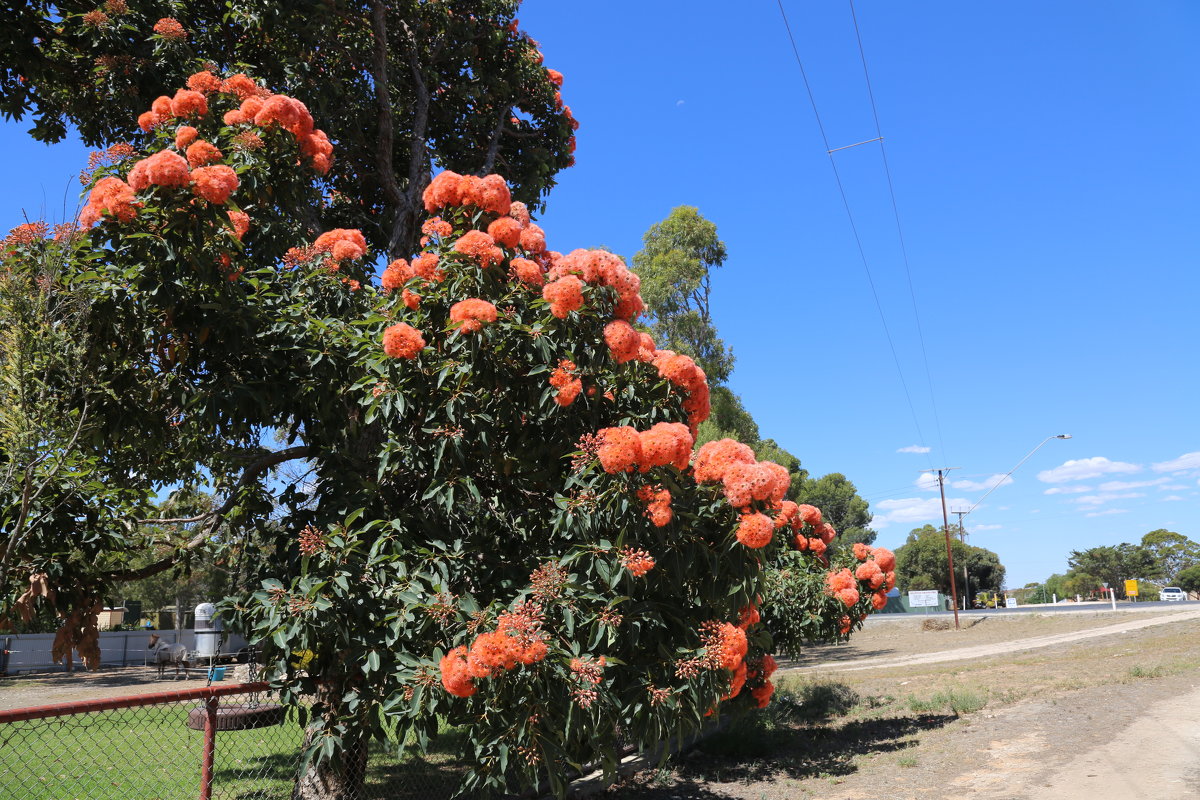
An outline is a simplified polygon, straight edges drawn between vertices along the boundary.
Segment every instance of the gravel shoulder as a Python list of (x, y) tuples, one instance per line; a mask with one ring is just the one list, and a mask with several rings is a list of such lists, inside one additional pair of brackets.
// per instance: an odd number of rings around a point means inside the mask
[(865, 629), (851, 646), (834, 651), (853, 655), (846, 659), (817, 658), (778, 677), (782, 694), (798, 697), (848, 696), (847, 706), (821, 719), (796, 721), (781, 714), (763, 730), (746, 729), (721, 741), (710, 740), (666, 771), (643, 773), (609, 793), (624, 800), (779, 800), (814, 797), (830, 800), (873, 800), (883, 795), (896, 800), (1093, 800), (1100, 795), (1151, 796), (1159, 800), (1200, 800), (1200, 611), (1099, 620), (1073, 632), (1065, 621), (1052, 622), (1048, 634), (1037, 619), (989, 630), (921, 631), (919, 624)]

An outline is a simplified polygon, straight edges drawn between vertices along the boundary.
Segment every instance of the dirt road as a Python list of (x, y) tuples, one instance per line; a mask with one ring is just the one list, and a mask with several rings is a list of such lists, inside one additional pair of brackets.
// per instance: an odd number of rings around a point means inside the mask
[(1113, 624), (1095, 628), (1026, 638), (991, 644), (951, 649), (938, 652), (916, 654), (900, 658), (872, 657), (849, 660), (827, 661), (793, 668), (788, 666), (784, 671), (846, 671), (895, 668), (971, 659), (976, 659), (1071, 643), (1093, 638), (1110, 636), (1165, 624), (1200, 619), (1200, 609)]

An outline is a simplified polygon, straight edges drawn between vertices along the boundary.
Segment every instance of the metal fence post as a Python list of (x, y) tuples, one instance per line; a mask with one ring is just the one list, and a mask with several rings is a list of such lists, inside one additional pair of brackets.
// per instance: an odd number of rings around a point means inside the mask
[(203, 745), (200, 800), (211, 800), (215, 751), (215, 741), (217, 726), (217, 714), (219, 698), (215, 696), (209, 696), (205, 702), (206, 714), (203, 735)]

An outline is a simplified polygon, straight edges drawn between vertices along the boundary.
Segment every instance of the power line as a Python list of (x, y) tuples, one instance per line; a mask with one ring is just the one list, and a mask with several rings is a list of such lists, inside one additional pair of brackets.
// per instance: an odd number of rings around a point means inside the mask
[(876, 130), (885, 175), (892, 207), (914, 315), (916, 322), (920, 344), (939, 444), (943, 459), (948, 459), (944, 444), (933, 384), (920, 316), (911, 274), (910, 262), (900, 218), (896, 196), (885, 144), (878, 113), (853, 0), (848, 0), (859, 53)]
[[(880, 300), (858, 228), (854, 218), (837, 164), (822, 120), (785, 11), (781, 0), (777, 2), (796, 62), (799, 68), (807, 95), (815, 117), (851, 229), (870, 288), (900, 380), (906, 400), (921, 442), (925, 440), (912, 400)], [(932, 470), (932, 459), (929, 463)]]

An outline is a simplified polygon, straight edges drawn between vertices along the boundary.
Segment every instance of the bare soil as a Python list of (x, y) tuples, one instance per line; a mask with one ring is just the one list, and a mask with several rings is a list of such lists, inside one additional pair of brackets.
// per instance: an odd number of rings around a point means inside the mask
[(175, 678), (171, 669), (167, 670), (167, 677), (158, 680), (156, 667), (131, 666), (116, 668), (102, 668), (94, 672), (79, 670), (72, 672), (27, 673), (16, 676), (0, 678), (0, 710), (93, 699), (172, 691), (202, 687), (206, 685), (205, 679), (194, 675), (189, 679)]
[[(779, 677), (779, 700), (772, 714), (756, 723), (740, 723), (705, 742), (666, 770), (644, 772), (609, 792), (612, 796), (640, 800), (743, 798), (749, 800), (819, 797), (829, 800), (864, 800), (875, 797), (970, 800), (1092, 800), (1102, 796), (1143, 794), (1161, 800), (1200, 799), (1200, 612), (1143, 616), (992, 618), (963, 631), (925, 631), (909, 620), (866, 627), (849, 646), (823, 649)], [(1129, 623), (1153, 621), (1159, 624), (1131, 627)]]

